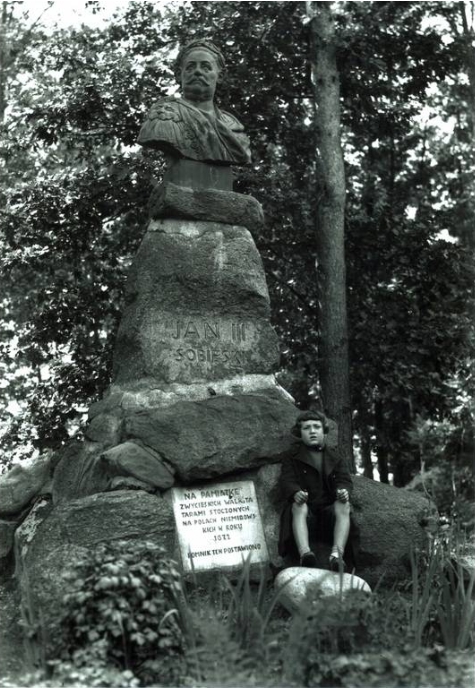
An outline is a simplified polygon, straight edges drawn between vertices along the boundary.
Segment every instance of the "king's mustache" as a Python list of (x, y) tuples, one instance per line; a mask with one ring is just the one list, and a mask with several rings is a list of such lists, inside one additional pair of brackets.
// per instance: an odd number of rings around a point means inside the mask
[(207, 81), (205, 77), (192, 77), (186, 80), (189, 83), (200, 83), (206, 85), (207, 85)]

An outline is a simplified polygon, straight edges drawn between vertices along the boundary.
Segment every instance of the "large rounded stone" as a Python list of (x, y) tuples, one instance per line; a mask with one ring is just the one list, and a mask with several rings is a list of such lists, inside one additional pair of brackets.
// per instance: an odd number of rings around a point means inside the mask
[(311, 605), (312, 600), (321, 597), (333, 597), (357, 591), (371, 593), (371, 588), (363, 579), (348, 573), (341, 574), (327, 570), (293, 567), (289, 567), (278, 574), (275, 579), (274, 586), (280, 603), (291, 613), (309, 611), (309, 609), (302, 609), (303, 603)]
[(119, 491), (90, 496), (56, 507), (44, 516), (35, 508), (15, 533), (16, 573), (19, 583), (24, 614), (33, 628), (39, 625), (46, 638), (51, 637), (54, 646), (54, 637), (58, 630), (55, 626), (61, 613), (61, 601), (67, 589), (67, 584), (61, 575), (74, 560), (99, 544), (117, 540), (152, 541), (165, 547), (171, 553), (174, 546), (174, 518), (170, 501), (141, 491)]
[(427, 515), (437, 513), (434, 504), (422, 495), (413, 493), (403, 488), (398, 488), (359, 476), (354, 480), (355, 486), (352, 500), (354, 519), (360, 530), (360, 566), (357, 573), (361, 575), (373, 586), (382, 581), (384, 585), (390, 585), (398, 580), (406, 578), (410, 571), (410, 550), (427, 547), (428, 535), (423, 526)]
[(276, 391), (267, 390), (261, 394), (254, 394), (234, 396), (215, 396), (199, 402), (180, 402), (169, 408), (133, 413), (126, 418), (126, 432), (129, 437), (139, 439), (143, 444), (152, 448), (175, 469), (178, 477), (186, 484), (193, 480), (215, 477), (269, 463), (269, 458), (279, 454), (293, 442), (288, 430), (294, 422), (298, 412), (294, 405), (285, 399)]
[(270, 312), (268, 292), (261, 259), (249, 231), (243, 227), (210, 222), (197, 222), (166, 219), (151, 222), (134, 262), (127, 282), (126, 305), (116, 341), (113, 376), (116, 383), (134, 382), (143, 378), (152, 378), (169, 384), (219, 380), (239, 375), (270, 373), (276, 369), (280, 358), (277, 337), (269, 322)]

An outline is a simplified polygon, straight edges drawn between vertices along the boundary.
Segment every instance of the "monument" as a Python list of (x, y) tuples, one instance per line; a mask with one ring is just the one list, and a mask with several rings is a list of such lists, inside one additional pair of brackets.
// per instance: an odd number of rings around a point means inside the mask
[[(182, 87), (182, 98), (166, 98), (152, 105), (138, 136), (141, 145), (158, 149), (166, 158), (166, 170), (161, 185), (152, 192), (149, 223), (128, 277), (122, 317), (115, 344), (111, 385), (104, 397), (90, 408), (84, 441), (74, 441), (55, 454), (37, 475), (48, 478), (28, 491), (30, 506), (33, 488), (42, 496), (15, 533), (15, 557), (20, 590), (35, 621), (53, 629), (55, 612), (63, 593), (58, 568), (97, 543), (112, 539), (151, 539), (160, 543), (188, 571), (240, 568), (247, 557), (258, 566), (269, 561), (268, 541), (277, 542), (275, 524), (265, 524), (270, 508), (266, 479), (268, 466), (293, 440), (288, 432), (298, 412), (291, 397), (278, 385), (274, 376), (279, 363), (279, 345), (270, 321), (269, 297), (261, 259), (252, 235), (262, 230), (263, 214), (257, 199), (233, 191), (233, 166), (250, 162), (249, 141), (237, 117), (215, 106), (215, 86), (224, 78), (224, 58), (212, 42), (194, 41), (182, 49), (177, 58), (177, 69)], [(29, 485), (29, 474), (16, 477)], [(27, 506), (14, 499), (15, 510)]]
[[(105, 541), (113, 539), (151, 539), (159, 543), (188, 570), (234, 568), (250, 555), (251, 562), (281, 564), (277, 554), (279, 501), (276, 489), (280, 456), (294, 441), (289, 432), (298, 414), (291, 397), (275, 381), (280, 356), (277, 337), (270, 323), (269, 297), (262, 262), (252, 237), (262, 228), (263, 214), (257, 199), (232, 191), (233, 166), (249, 163), (249, 142), (239, 119), (215, 106), (215, 88), (224, 76), (224, 57), (212, 42), (194, 41), (179, 52), (177, 66), (183, 91), (181, 98), (167, 98), (153, 105), (139, 135), (140, 144), (161, 150), (168, 163), (162, 184), (152, 192), (149, 223), (129, 274), (122, 318), (115, 346), (111, 386), (103, 398), (91, 406), (84, 440), (70, 443), (30, 471), (19, 469), (0, 482), (0, 494), (5, 495), (0, 511), (10, 541), (15, 530), (16, 574), (32, 627), (52, 628), (64, 590), (59, 572), (76, 556)], [(354, 492), (361, 495), (361, 523), (369, 523), (368, 510), (374, 509), (373, 531), (362, 530), (362, 552), (367, 546), (369, 565), (384, 563), (374, 552), (381, 510), (388, 514), (388, 554), (395, 551), (394, 542), (403, 530), (412, 544), (424, 536), (417, 519), (424, 500), (411, 498), (396, 521), (384, 495), (385, 508), (374, 510), (376, 483), (360, 478)], [(408, 547), (404, 540), (395, 558), (398, 566)]]
[[(262, 209), (254, 198), (232, 191), (232, 165), (245, 165), (250, 161), (249, 142), (239, 119), (215, 106), (215, 88), (224, 76), (224, 58), (214, 44), (196, 39), (181, 50), (176, 61), (182, 87), (182, 98), (168, 97), (154, 104), (139, 132), (139, 144), (162, 151), (168, 163), (161, 186), (153, 192), (151, 219), (128, 278), (124, 309), (115, 347), (112, 384), (106, 397), (91, 408), (88, 439), (107, 443), (110, 448), (102, 452), (102, 466), (114, 489), (121, 485), (120, 475), (135, 479), (137, 487), (170, 488), (170, 474), (180, 481), (219, 477), (237, 470), (261, 465), (290, 441), (286, 429), (296, 412), (290, 397), (276, 382), (274, 375), (279, 363), (279, 345), (270, 321), (269, 297), (262, 262), (252, 237), (262, 220)], [(153, 480), (158, 463), (161, 467), (159, 478)], [(131, 443), (137, 445), (132, 459)]]

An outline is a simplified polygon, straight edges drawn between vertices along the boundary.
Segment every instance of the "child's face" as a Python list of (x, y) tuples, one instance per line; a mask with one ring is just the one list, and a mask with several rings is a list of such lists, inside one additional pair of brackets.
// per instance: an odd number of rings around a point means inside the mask
[(318, 420), (309, 420), (301, 423), (301, 437), (304, 444), (309, 447), (317, 445), (322, 445), (324, 441), (324, 432), (323, 423)]

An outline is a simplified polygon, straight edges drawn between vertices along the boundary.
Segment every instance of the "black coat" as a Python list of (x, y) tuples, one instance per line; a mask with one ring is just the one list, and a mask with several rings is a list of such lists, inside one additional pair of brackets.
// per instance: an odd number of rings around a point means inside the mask
[(282, 456), (282, 466), (280, 480), (281, 493), (286, 501), (293, 501), (294, 494), (300, 490), (308, 490), (312, 495), (312, 487), (316, 484), (316, 480), (321, 480), (326, 503), (333, 503), (336, 498), (336, 490), (340, 488), (346, 489), (351, 493), (353, 487), (352, 478), (343, 460), (336, 451), (329, 448), (324, 448), (322, 453), (323, 463), (323, 474), (321, 478), (316, 476), (316, 470), (306, 461), (306, 453), (302, 445), (298, 445)]
[[(312, 507), (312, 494), (320, 491), (316, 488), (320, 483), (322, 490), (320, 494), (321, 498), (316, 506), (334, 503), (336, 499), (336, 490), (340, 488), (347, 489), (351, 495), (353, 484), (351, 476), (344, 461), (336, 450), (324, 448), (322, 455), (322, 475), (320, 476), (312, 465), (308, 463), (303, 445), (299, 444), (283, 455), (280, 480), (280, 486), (281, 494), (286, 503), (281, 515), (279, 545), (279, 554), (284, 557), (296, 552), (292, 529), (292, 508), (294, 494), (300, 490), (307, 490), (309, 494), (309, 506)], [(355, 524), (351, 523), (350, 538), (355, 539), (356, 532)]]

